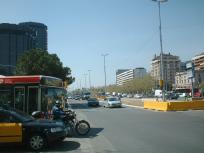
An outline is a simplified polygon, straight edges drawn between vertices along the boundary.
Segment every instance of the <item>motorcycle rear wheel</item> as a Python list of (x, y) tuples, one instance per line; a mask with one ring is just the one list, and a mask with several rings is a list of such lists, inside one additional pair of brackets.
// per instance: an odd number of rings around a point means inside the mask
[(77, 134), (82, 135), (86, 135), (90, 130), (90, 125), (87, 121), (83, 120), (81, 120), (76, 124), (75, 129)]

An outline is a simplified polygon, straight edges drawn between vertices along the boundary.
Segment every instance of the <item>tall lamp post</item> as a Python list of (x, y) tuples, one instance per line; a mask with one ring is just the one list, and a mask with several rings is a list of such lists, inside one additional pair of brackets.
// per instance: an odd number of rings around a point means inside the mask
[(104, 59), (104, 76), (105, 82), (104, 91), (106, 95), (106, 63), (105, 62), (106, 56), (110, 55), (107, 53), (106, 54), (102, 54), (102, 55)]
[(84, 74), (85, 79), (85, 90), (87, 87), (87, 82), (86, 79), (87, 80), (86, 76), (87, 78), (87, 74)]
[(161, 3), (167, 2), (169, 0), (153, 0), (151, 1), (157, 2), (159, 11), (159, 23), (160, 39), (160, 51), (161, 51), (160, 55), (161, 53), (160, 58), (161, 58), (160, 61), (161, 61), (160, 64), (160, 69), (161, 67), (160, 71), (161, 69), (160, 74), (161, 75), (160, 78), (161, 76), (160, 84), (162, 87), (162, 98), (163, 102), (165, 100), (164, 89), (165, 80), (164, 79), (164, 72), (163, 57), (163, 50), (162, 35), (162, 31), (161, 20), (161, 16), (160, 7)]
[(91, 90), (91, 70), (88, 70), (89, 74), (89, 87)]

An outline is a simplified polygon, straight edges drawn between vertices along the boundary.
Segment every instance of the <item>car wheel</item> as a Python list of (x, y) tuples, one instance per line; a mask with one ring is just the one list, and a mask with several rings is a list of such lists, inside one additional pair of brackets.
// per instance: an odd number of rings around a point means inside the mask
[(29, 140), (29, 144), (30, 148), (34, 150), (38, 150), (42, 149), (45, 145), (46, 144), (45, 140), (43, 136), (39, 134), (35, 134), (31, 136)]

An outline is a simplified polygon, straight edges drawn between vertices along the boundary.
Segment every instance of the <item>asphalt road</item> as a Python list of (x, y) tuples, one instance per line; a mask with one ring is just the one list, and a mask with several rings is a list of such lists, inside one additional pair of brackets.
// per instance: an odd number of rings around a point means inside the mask
[[(104, 107), (91, 108), (87, 107), (86, 101), (71, 101), (71, 106), (77, 113), (80, 119), (84, 119), (89, 121), (92, 128), (89, 134), (84, 137), (80, 137), (76, 136), (71, 138), (68, 138), (62, 143), (52, 145), (47, 149), (42, 152), (48, 152), (91, 153), (204, 153), (204, 111), (167, 112), (147, 110), (140, 108), (122, 107), (124, 108), (102, 108)], [(29, 152), (23, 147), (15, 146), (17, 147), (0, 147), (0, 152)]]

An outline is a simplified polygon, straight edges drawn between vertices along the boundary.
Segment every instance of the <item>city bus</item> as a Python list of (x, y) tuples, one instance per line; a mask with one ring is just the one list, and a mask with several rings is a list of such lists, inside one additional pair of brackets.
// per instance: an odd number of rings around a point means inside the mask
[(52, 107), (56, 100), (61, 100), (63, 104), (64, 103), (65, 103), (66, 90), (63, 86), (63, 82), (61, 79), (53, 77), (40, 75), (36, 75), (32, 76), (0, 76), (0, 105), (5, 105), (5, 104), (9, 105), (9, 106), (30, 114), (34, 111), (38, 110), (41, 111), (47, 112), (51, 111)]

